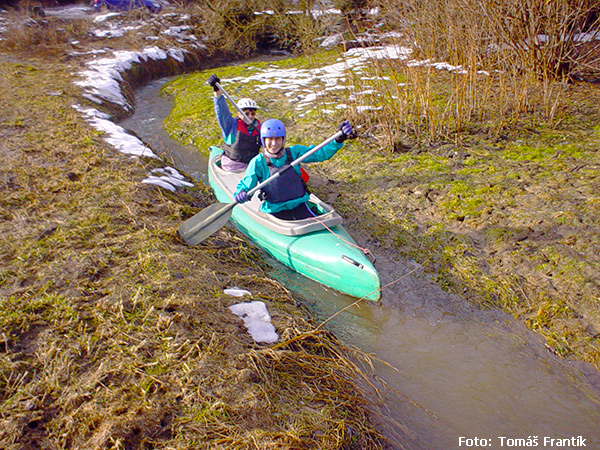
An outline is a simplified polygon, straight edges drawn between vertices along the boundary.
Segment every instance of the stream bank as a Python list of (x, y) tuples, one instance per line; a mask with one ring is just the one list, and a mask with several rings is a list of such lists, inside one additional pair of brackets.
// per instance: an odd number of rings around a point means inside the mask
[[(0, 51), (0, 105), (0, 151), (4, 162), (1, 168), (0, 311), (0, 448), (14, 450), (25, 448), (188, 449), (231, 448), (253, 445), (263, 448), (292, 448), (300, 442), (318, 448), (387, 448), (357, 382), (357, 368), (351, 361), (353, 354), (329, 333), (313, 333), (314, 326), (282, 285), (269, 278), (255, 262), (259, 257), (231, 230), (223, 230), (211, 247), (200, 253), (177, 239), (177, 225), (212, 199), (201, 183), (193, 190), (173, 192), (142, 183), (151, 171), (170, 163), (159, 158), (122, 153), (105, 140), (111, 135), (93, 128), (75, 105), (94, 106), (74, 83), (88, 60), (129, 53), (97, 48), (96, 38), (79, 41), (77, 54), (69, 47), (64, 58), (48, 54)], [(224, 293), (228, 287), (245, 284), (257, 299), (268, 304), (272, 320), (283, 340), (294, 339), (293, 345), (272, 349), (256, 345), (241, 322), (227, 307), (240, 301)]]

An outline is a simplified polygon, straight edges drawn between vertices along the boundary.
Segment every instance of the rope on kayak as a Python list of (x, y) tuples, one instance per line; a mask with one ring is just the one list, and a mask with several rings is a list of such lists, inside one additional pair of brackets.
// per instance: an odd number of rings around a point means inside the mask
[(419, 267), (415, 267), (414, 269), (396, 279), (373, 291), (335, 313), (321, 323), (315, 328), (309, 331), (301, 333), (292, 338), (277, 344), (271, 347), (272, 351), (279, 348), (284, 347), (298, 340), (305, 338), (305, 337), (319, 333), (323, 326), (334, 318), (345, 311), (359, 304), (376, 292), (381, 291), (385, 288), (390, 286), (419, 270)]
[(329, 227), (315, 216), (311, 217), (313, 219), (319, 223), (326, 229), (335, 236), (347, 244), (360, 250), (366, 255), (371, 255), (372, 257), (372, 253), (369, 249), (361, 247), (356, 244), (345, 239), (336, 233)]

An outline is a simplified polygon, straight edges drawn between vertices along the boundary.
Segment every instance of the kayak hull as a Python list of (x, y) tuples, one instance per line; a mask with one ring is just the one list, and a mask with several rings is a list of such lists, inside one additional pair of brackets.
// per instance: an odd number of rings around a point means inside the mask
[[(295, 221), (284, 221), (259, 211), (260, 201), (257, 194), (248, 202), (237, 206), (232, 210), (231, 220), (239, 229), (274, 258), (295, 271), (324, 285), (351, 296), (376, 301), (380, 299), (380, 282), (378, 274), (371, 262), (342, 225), (342, 219), (330, 206), (311, 194), (310, 202), (321, 214), (314, 218)], [(210, 183), (218, 202), (229, 203), (233, 201), (233, 193), (239, 181), (243, 177), (244, 171), (231, 172), (223, 171), (219, 165), (222, 149), (211, 146), (208, 174)]]

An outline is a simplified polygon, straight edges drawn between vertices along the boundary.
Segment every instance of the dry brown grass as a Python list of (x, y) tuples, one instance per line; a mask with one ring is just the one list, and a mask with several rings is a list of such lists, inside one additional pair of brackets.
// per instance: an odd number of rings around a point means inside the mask
[(383, 7), (390, 22), (404, 23), (406, 32), (417, 45), (418, 56), (436, 59), (467, 67), (491, 70), (533, 72), (541, 76), (570, 77), (581, 71), (582, 65), (590, 62), (589, 55), (581, 50), (581, 42), (578, 38), (579, 33), (593, 30), (598, 27), (597, 4), (589, 0), (548, 1), (544, 0), (528, 0), (524, 1), (504, 0), (483, 3), (475, 0), (457, 0), (453, 2), (410, 0), (399, 3), (386, 3)]
[[(263, 275), (260, 259), (230, 227), (222, 230), (200, 248), (190, 248), (178, 239), (176, 230), (180, 222), (213, 200), (205, 186), (174, 195), (140, 183), (157, 161), (129, 158), (114, 151), (71, 107), (84, 99), (71, 81), (79, 68), (77, 61), (57, 60), (52, 52), (6, 53), (0, 54), (0, 151), (4, 162), (0, 170), (0, 217), (0, 447), (10, 450), (25, 448), (185, 449), (212, 448), (305, 448), (308, 442), (314, 448), (385, 448), (385, 443), (372, 423), (358, 368), (349, 361), (355, 356), (327, 333), (310, 334), (313, 327), (285, 289)], [(268, 305), (275, 327), (285, 340), (306, 332), (312, 337), (271, 349), (256, 345), (227, 306), (240, 301), (223, 295), (223, 288), (242, 285)]]
[[(195, 19), (196, 34), (208, 37), (206, 44), (213, 50), (217, 49), (234, 57), (247, 57), (261, 50), (277, 49), (295, 52), (304, 52), (313, 50), (316, 46), (316, 40), (326, 26), (330, 25), (327, 17), (320, 17), (316, 18), (309, 14), (288, 14), (287, 12), (309, 7), (309, 4), (293, 6), (288, 3), (275, 0), (266, 2), (257, 0), (217, 0), (206, 4), (201, 2), (195, 3), (192, 9)], [(266, 10), (270, 13), (254, 14)]]
[(3, 38), (0, 42), (0, 46), (10, 52), (21, 53), (28, 53), (56, 57), (63, 56), (68, 49), (73, 49), (72, 42), (90, 39), (88, 34), (91, 24), (91, 19), (81, 19), (74, 21), (70, 21), (50, 16), (41, 17), (34, 15), (26, 8), (12, 10), (2, 16), (7, 20), (7, 31), (3, 33)]

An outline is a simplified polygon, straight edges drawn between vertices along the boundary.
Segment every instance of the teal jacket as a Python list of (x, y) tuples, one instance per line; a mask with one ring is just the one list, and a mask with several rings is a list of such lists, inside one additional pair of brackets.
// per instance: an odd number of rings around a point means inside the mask
[[(240, 181), (234, 194), (235, 195), (243, 190), (248, 191), (252, 189), (261, 182), (265, 180), (271, 175), (264, 155), (261, 153), (251, 160), (247, 168), (244, 176)], [(292, 209), (308, 200), (310, 194), (306, 193), (304, 196), (281, 203), (270, 202), (265, 200), (261, 205), (260, 210), (266, 213), (273, 213)], [(302, 162), (320, 162), (330, 159), (339, 149), (343, 147), (343, 143), (339, 143), (334, 140), (304, 160)], [(293, 160), (295, 160), (316, 146), (311, 146), (295, 145), (289, 147)], [(286, 161), (285, 151), (280, 158), (270, 160), (275, 167), (282, 167)], [(300, 165), (295, 165), (293, 169), (300, 175)]]

